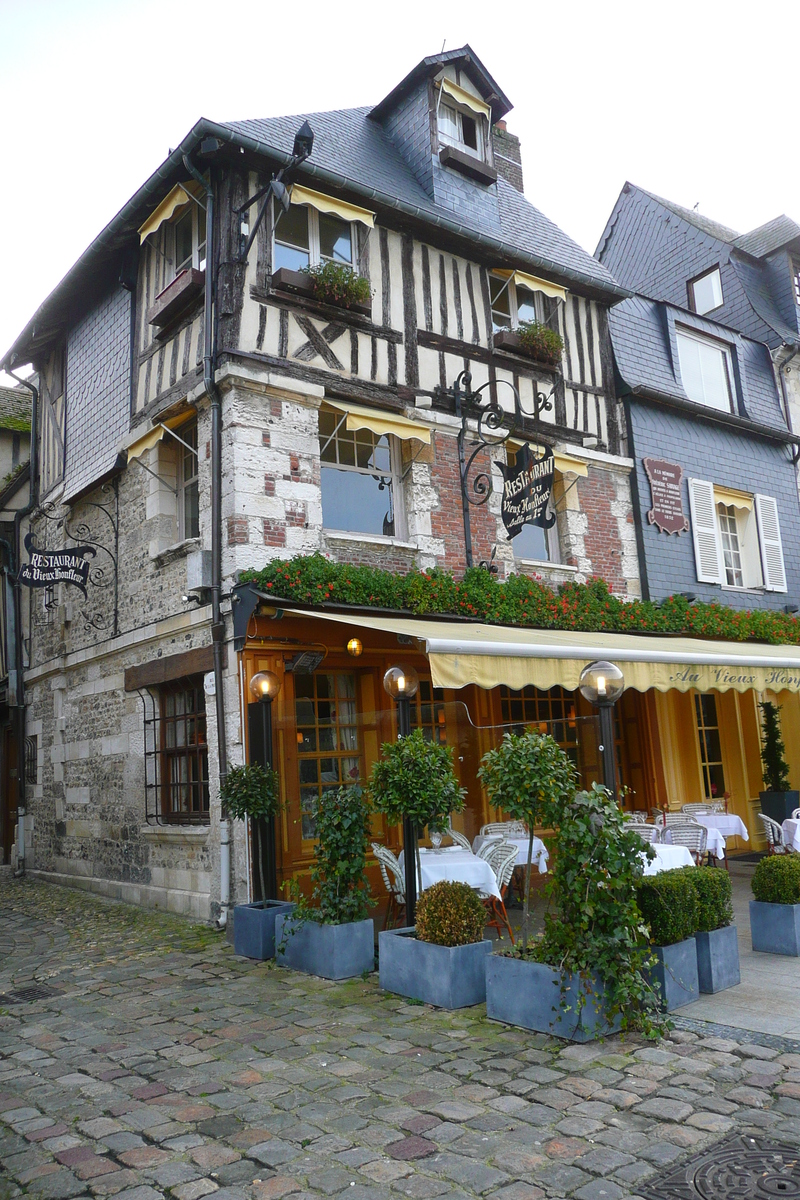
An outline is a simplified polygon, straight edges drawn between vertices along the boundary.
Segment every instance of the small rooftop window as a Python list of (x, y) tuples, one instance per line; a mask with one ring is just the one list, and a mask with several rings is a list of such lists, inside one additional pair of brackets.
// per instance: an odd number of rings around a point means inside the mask
[(723, 297), (720, 272), (718, 266), (689, 282), (688, 287), (690, 307), (701, 316), (723, 305)]
[(794, 300), (797, 305), (800, 306), (800, 260), (794, 259), (792, 263)]

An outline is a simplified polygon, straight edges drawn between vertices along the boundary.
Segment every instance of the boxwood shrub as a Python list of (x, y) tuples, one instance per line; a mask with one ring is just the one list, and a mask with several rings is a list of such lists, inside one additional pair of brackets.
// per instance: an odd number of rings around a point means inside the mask
[(421, 895), (417, 903), (415, 917), (416, 935), (419, 940), (443, 946), (459, 946), (482, 941), (487, 914), (476, 892), (466, 882), (440, 881), (429, 888)]
[(760, 861), (754, 873), (751, 884), (754, 897), (757, 901), (782, 904), (800, 904), (800, 854), (790, 854), (767, 856)]
[(698, 930), (698, 908), (697, 893), (689, 875), (698, 869), (692, 867), (679, 870), (664, 871), (654, 876), (642, 876), (637, 883), (637, 903), (644, 922), (649, 927), (651, 943), (661, 946), (670, 945), (691, 937)]
[(695, 890), (697, 902), (697, 921), (694, 932), (708, 932), (728, 926), (733, 922), (731, 875), (726, 870), (712, 867), (687, 868), (686, 874)]

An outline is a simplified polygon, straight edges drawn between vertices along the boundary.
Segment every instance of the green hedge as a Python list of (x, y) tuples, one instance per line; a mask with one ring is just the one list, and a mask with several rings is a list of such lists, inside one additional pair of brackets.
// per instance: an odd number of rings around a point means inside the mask
[(693, 867), (662, 872), (654, 876), (643, 876), (637, 882), (637, 903), (644, 922), (649, 927), (651, 943), (661, 946), (671, 945), (691, 937), (698, 930), (698, 906), (697, 893), (690, 877), (697, 869)]
[(754, 873), (751, 884), (754, 897), (757, 901), (784, 904), (800, 904), (800, 854), (788, 854), (768, 856), (760, 861)]
[(667, 597), (660, 605), (647, 601), (626, 601), (612, 595), (605, 581), (595, 578), (584, 584), (569, 582), (554, 590), (540, 579), (514, 574), (502, 582), (483, 568), (469, 568), (459, 581), (449, 572), (437, 568), (400, 575), (376, 568), (332, 562), (318, 554), (270, 562), (264, 569), (242, 571), (240, 582), (253, 582), (258, 589), (279, 599), (315, 605), (325, 603), (402, 610), (417, 614), (450, 614), (494, 624), (570, 630), (661, 633), (783, 644), (800, 644), (800, 619), (779, 611), (733, 609), (714, 603), (690, 603), (682, 596)]
[(694, 932), (708, 932), (728, 926), (733, 923), (732, 892), (731, 879), (727, 870), (711, 867), (687, 868), (686, 873), (695, 890), (697, 902), (697, 922)]

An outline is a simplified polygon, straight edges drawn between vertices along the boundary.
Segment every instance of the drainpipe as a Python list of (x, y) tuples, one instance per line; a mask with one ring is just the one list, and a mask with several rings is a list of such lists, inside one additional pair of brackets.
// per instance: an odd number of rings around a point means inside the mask
[[(204, 188), (206, 203), (206, 251), (204, 333), (204, 385), (211, 405), (211, 503), (212, 581), (211, 585), (213, 666), (214, 674), (220, 787), (224, 784), (228, 772), (222, 660), (226, 628), (220, 612), (222, 575), (221, 460), (221, 401), (214, 379), (216, 351), (213, 314), (216, 249), (214, 234), (214, 193), (211, 172), (207, 181), (191, 162), (187, 155), (182, 155), (185, 170)], [(220, 896), (221, 910), (217, 925), (222, 929), (226, 927), (230, 902), (230, 824), (226, 812), (220, 811)]]
[(39, 391), (33, 383), (14, 374), (10, 367), (6, 366), (6, 372), (32, 393), (29, 498), (27, 504), (14, 515), (14, 556), (16, 561), (11, 564), (14, 574), (14, 623), (16, 627), (13, 642), (16, 675), (17, 721), (17, 815), (18, 819), (17, 842), (17, 877), (25, 874), (25, 842), (24, 819), (26, 810), (25, 795), (25, 747), (26, 713), (23, 673), (23, 635), (21, 619), (21, 586), (17, 577), (21, 557), (20, 542), (20, 531), (22, 520), (32, 512), (36, 505), (38, 493), (38, 413)]

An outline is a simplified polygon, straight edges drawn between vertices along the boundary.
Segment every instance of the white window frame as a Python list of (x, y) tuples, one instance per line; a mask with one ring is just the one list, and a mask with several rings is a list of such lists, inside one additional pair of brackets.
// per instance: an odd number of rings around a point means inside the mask
[[(407, 535), (405, 508), (403, 501), (403, 470), (401, 440), (390, 434), (386, 434), (389, 445), (389, 477), (391, 481), (391, 495), (394, 520), (394, 533), (389, 535), (341, 529), (326, 524), (323, 510), (323, 527), (326, 533), (337, 534), (344, 533), (357, 535), (367, 539), (376, 538), (386, 538), (391, 541), (404, 541)], [(357, 474), (374, 476), (380, 472), (347, 464), (322, 460), (322, 452), (346, 425), (347, 413), (340, 413), (334, 410), (334, 414), (337, 419), (333, 433), (326, 436), (320, 430), (320, 470), (325, 468), (352, 472)]]
[[(436, 111), (436, 124), (438, 141), (440, 146), (450, 146), (477, 159), (482, 162), (487, 162), (487, 146), (488, 140), (485, 119), (482, 115), (462, 107), (449, 95), (445, 101), (440, 90)], [(440, 117), (442, 107), (455, 114), (458, 136), (454, 138), (449, 134), (443, 132)], [(464, 116), (475, 123), (477, 149), (470, 147), (463, 139), (463, 120)]]
[[(730, 490), (720, 485), (717, 490), (712, 482), (690, 478), (688, 484), (697, 581), (719, 585), (722, 590), (741, 591), (772, 591), (784, 593), (788, 591), (783, 553), (777, 499), (754, 493), (752, 509), (731, 505)], [(733, 508), (742, 574), (742, 584), (728, 583), (719, 510), (723, 505), (728, 509)]]
[[(308, 216), (309, 248), (309, 266), (318, 266), (322, 261), (320, 250), (319, 225), (319, 211), (310, 205), (295, 205), (299, 209), (305, 209)], [(350, 265), (354, 271), (358, 271), (358, 262), (359, 256), (357, 222), (346, 222), (335, 214), (328, 214), (350, 226), (351, 259), (349, 264), (345, 263), (339, 265)], [(272, 235), (272, 261), (274, 270), (276, 242), (281, 240), (277, 237), (280, 231), (280, 219), (284, 209), (273, 200), (272, 221), (271, 225)], [(324, 260), (337, 262), (339, 260)]]
[[(206, 262), (207, 230), (205, 240), (200, 243), (200, 214), (205, 212), (193, 199), (188, 206), (188, 212), (185, 206), (165, 227), (165, 251), (171, 273), (171, 282), (184, 270), (192, 269), (204, 271)], [(190, 261), (185, 261), (179, 266), (177, 259), (177, 226), (191, 214), (192, 234), (192, 252)]]
[(791, 258), (793, 298), (796, 305), (800, 306), (800, 258)]
[[(734, 402), (735, 398), (733, 364), (732, 349), (730, 345), (714, 338), (708, 337), (686, 326), (676, 325), (676, 334), (678, 349), (678, 362), (683, 386), (687, 396), (691, 402), (715, 411), (733, 413), (735, 408)], [(683, 378), (683, 369), (680, 349), (681, 339), (698, 343), (707, 348), (715, 350), (721, 355), (724, 365), (726, 376), (728, 396), (728, 408), (724, 409), (717, 405), (690, 395)]]
[[(176, 444), (177, 458), (177, 505), (178, 541), (180, 542), (199, 536), (199, 442), (192, 455), (190, 452), (191, 440), (186, 434), (194, 433), (194, 441), (198, 441), (198, 426), (196, 418), (178, 427), (175, 432), (182, 442), (175, 442), (175, 439), (168, 439)], [(186, 513), (187, 490), (192, 483), (197, 483), (197, 505), (198, 531), (194, 534), (187, 530)], [(186, 474), (187, 462), (193, 460), (195, 474), (191, 475)]]
[[(498, 332), (505, 329), (516, 329), (519, 324), (519, 307), (516, 283), (512, 277), (506, 279), (491, 271), (489, 275), (490, 285), (490, 307), (492, 319), (493, 332)], [(495, 311), (491, 293), (491, 284), (492, 280), (502, 285), (498, 296), (506, 289), (509, 297), (510, 324), (496, 324), (495, 319)], [(546, 320), (542, 292), (524, 288), (523, 290), (530, 293), (534, 298), (535, 320), (542, 324), (547, 324)]]
[[(720, 267), (717, 265), (688, 281), (688, 288), (690, 304), (690, 308), (699, 315), (705, 315), (718, 309), (723, 306), (724, 302)], [(708, 308), (700, 309), (697, 305), (695, 288), (697, 284), (714, 277), (716, 276), (718, 284), (719, 301)]]

